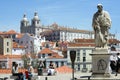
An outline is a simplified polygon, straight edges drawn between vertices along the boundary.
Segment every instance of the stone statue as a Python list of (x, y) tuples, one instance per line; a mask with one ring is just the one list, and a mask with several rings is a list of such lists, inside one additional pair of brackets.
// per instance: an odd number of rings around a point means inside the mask
[(108, 12), (103, 10), (103, 8), (102, 4), (98, 4), (97, 7), (98, 10), (93, 16), (92, 26), (94, 30), (95, 36), (95, 43), (96, 47), (101, 48), (106, 48), (108, 43), (108, 38), (109, 34), (108, 30), (110, 29), (111, 25), (111, 20)]

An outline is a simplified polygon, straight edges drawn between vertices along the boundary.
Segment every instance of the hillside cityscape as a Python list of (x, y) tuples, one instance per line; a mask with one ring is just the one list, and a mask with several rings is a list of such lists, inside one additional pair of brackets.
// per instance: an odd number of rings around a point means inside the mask
[[(37, 12), (35, 12), (32, 19), (31, 18), (31, 22), (28, 21), (27, 16), (25, 13), (20, 21), (20, 32), (16, 32), (15, 30), (11, 28), (11, 30), (7, 31), (0, 31), (0, 69), (11, 69), (12, 67), (13, 62), (17, 62), (20, 69), (26, 69), (28, 62), (29, 64), (30, 62), (34, 69), (37, 69), (38, 63), (39, 61), (43, 61), (44, 64), (46, 69), (49, 68), (49, 63), (52, 61), (56, 66), (56, 68), (60, 68), (61, 67), (66, 66), (66, 68), (71, 68), (71, 64), (70, 53), (72, 50), (76, 51), (75, 67), (75, 71), (80, 72), (90, 72), (92, 67), (92, 59), (90, 55), (93, 51), (95, 48), (94, 36), (94, 32), (92, 31), (87, 30), (83, 30), (67, 27), (63, 26), (56, 23), (54, 23), (48, 26), (42, 25), (42, 24)], [(110, 33), (109, 36), (109, 42), (108, 47), (109, 45), (108, 53), (119, 53), (120, 51), (120, 41), (118, 40), (117, 39), (115, 34)]]

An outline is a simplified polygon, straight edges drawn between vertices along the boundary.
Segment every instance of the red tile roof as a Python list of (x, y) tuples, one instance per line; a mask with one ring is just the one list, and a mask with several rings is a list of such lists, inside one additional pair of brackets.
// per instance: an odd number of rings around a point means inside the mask
[(10, 59), (15, 58), (22, 58), (22, 55), (0, 55), (0, 59), (3, 59), (12, 58)]
[(43, 54), (54, 53), (53, 51), (48, 48), (46, 48), (42, 50), (38, 53), (40, 54)]
[(120, 41), (116, 39), (109, 39), (109, 43), (120, 43)]
[(13, 34), (17, 34), (17, 32), (13, 30), (9, 30), (8, 32), (0, 32), (0, 35), (4, 35), (11, 34), (9, 35)]
[(64, 58), (56, 53), (52, 53), (52, 56), (48, 57), (51, 58), (55, 58), (59, 59), (60, 58)]
[(9, 30), (9, 31), (5, 33), (7, 34), (17, 34), (17, 32), (13, 30)]
[(71, 68), (67, 66), (62, 66), (55, 69), (58, 73), (72, 73), (72, 68)]
[(26, 47), (22, 46), (15, 42), (13, 42), (13, 48), (24, 48)]
[(95, 42), (94, 39), (74, 39), (75, 42), (84, 43), (94, 43)]
[(66, 31), (71, 32), (79, 32), (84, 33), (82, 32), (87, 33), (91, 33), (89, 32), (93, 33), (93, 31), (84, 30), (74, 29), (76, 28), (71, 28), (63, 26), (58, 25), (57, 23), (53, 23), (53, 24), (49, 26), (52, 27), (56, 30)]
[(68, 47), (95, 47), (95, 44), (93, 43), (88, 43), (84, 44), (80, 43), (70, 43), (69, 42)]
[(48, 48), (46, 48), (42, 50), (38, 53), (41, 54), (50, 54), (52, 55), (48, 57), (50, 58), (64, 58), (62, 56), (58, 55), (59, 54), (53, 51)]

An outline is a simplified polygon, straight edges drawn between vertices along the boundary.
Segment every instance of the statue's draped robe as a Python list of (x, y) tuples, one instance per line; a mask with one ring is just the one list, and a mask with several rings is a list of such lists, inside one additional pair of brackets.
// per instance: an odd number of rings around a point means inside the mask
[(109, 34), (108, 30), (111, 26), (111, 20), (108, 12), (104, 11), (101, 12), (103, 13), (96, 12), (93, 17), (92, 26), (94, 30), (95, 36), (95, 41), (96, 47), (103, 47), (103, 48), (107, 46), (108, 42), (108, 38)]

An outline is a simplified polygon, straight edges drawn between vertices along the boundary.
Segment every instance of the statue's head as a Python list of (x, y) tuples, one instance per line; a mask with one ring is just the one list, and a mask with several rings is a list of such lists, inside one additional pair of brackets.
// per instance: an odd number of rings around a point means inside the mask
[(98, 4), (97, 7), (99, 12), (100, 12), (104, 9), (103, 8), (102, 4)]

